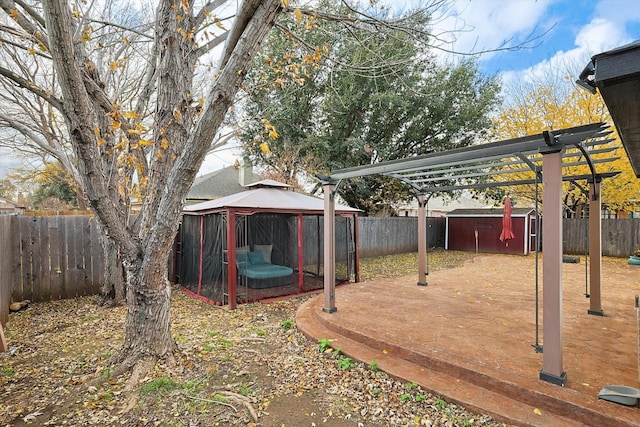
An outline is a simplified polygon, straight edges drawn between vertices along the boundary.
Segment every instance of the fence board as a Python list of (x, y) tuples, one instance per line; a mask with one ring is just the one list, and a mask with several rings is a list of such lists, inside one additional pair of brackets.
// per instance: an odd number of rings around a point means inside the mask
[(67, 222), (66, 244), (67, 244), (66, 252), (67, 256), (67, 269), (65, 272), (65, 283), (70, 299), (84, 294), (82, 288), (83, 280), (83, 256), (82, 252), (83, 246), (79, 239), (85, 237), (81, 235), (82, 231), (77, 216), (71, 216)]
[[(640, 218), (634, 218), (632, 219), (603, 219), (601, 223), (602, 245), (602, 255), (606, 256), (626, 258), (640, 248)], [(588, 226), (587, 219), (563, 219), (563, 249), (565, 253), (572, 254), (581, 255), (588, 251)]]
[(48, 243), (49, 239), (47, 222), (48, 218), (42, 217), (37, 217), (33, 219), (33, 238), (35, 239), (33, 243), (33, 252), (40, 255), (33, 256), (33, 265), (32, 269), (33, 283), (32, 295), (39, 295), (42, 300), (50, 300), (51, 296), (50, 283), (50, 275), (48, 269), (49, 262), (48, 249)]
[(95, 289), (95, 293), (99, 293), (100, 289), (102, 285), (105, 268), (103, 250), (100, 242), (99, 228), (94, 218), (90, 216), (89, 223), (91, 246), (90, 253), (92, 254), (91, 259), (91, 280)]
[(15, 297), (14, 300), (18, 301), (26, 299), (34, 300), (33, 291), (33, 282), (34, 278), (33, 271), (33, 252), (34, 238), (35, 240), (33, 229), (33, 220), (29, 219), (28, 223), (23, 222), (20, 231), (20, 236), (22, 252), (22, 293), (19, 297)]
[(74, 231), (74, 224), (72, 221), (73, 217), (69, 217), (64, 219), (64, 241), (62, 249), (63, 258), (65, 259), (65, 267), (63, 270), (63, 276), (65, 292), (65, 296), (62, 298), (71, 298), (75, 297), (75, 287), (72, 283), (73, 274), (72, 270), (75, 262), (75, 240), (73, 235)]
[(22, 251), (22, 241), (20, 235), (21, 223), (19, 217), (11, 217), (11, 248), (10, 252), (11, 260), (11, 270), (10, 277), (12, 289), (11, 300), (17, 300), (21, 298), (15, 296), (22, 293), (22, 265), (21, 261)]
[(83, 285), (82, 287), (83, 295), (93, 295), (99, 290), (96, 286), (93, 276), (92, 267), (93, 250), (91, 230), (92, 224), (89, 217), (79, 217), (82, 230), (83, 258), (83, 269), (82, 273), (83, 279)]
[(64, 265), (64, 227), (62, 217), (48, 217), (49, 251), (49, 255), (51, 267), (49, 273), (52, 292), (52, 300), (63, 299), (66, 294), (64, 287), (64, 276), (62, 273)]
[(0, 324), (6, 325), (9, 314), (9, 306), (11, 302), (12, 281), (11, 277), (12, 265), (12, 249), (11, 245), (12, 239), (11, 216), (2, 215), (0, 218), (0, 254), (3, 254), (0, 257)]

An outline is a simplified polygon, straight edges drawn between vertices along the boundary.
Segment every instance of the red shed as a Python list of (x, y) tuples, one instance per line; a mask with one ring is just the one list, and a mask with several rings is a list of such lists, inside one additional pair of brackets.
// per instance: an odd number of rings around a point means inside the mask
[(520, 254), (526, 255), (535, 250), (535, 241), (536, 219), (535, 208), (513, 208), (511, 215), (514, 238), (507, 241), (501, 241), (500, 236), (502, 229), (503, 207), (486, 209), (457, 209), (450, 212), (446, 215), (445, 249), (491, 253)]

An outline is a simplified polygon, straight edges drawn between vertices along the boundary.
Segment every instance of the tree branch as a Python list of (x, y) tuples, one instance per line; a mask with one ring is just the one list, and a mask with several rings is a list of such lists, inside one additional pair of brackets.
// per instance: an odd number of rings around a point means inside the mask
[(121, 243), (131, 253), (137, 253), (136, 246), (119, 217), (117, 210), (110, 198), (105, 179), (101, 172), (101, 157), (93, 127), (97, 122), (90, 98), (85, 88), (85, 79), (79, 63), (72, 34), (71, 13), (66, 4), (56, 0), (44, 0), (45, 20), (51, 42), (51, 50), (63, 97), (63, 111), (69, 131), (84, 177), (83, 184), (88, 200), (105, 229), (105, 233)]
[(40, 97), (46, 101), (54, 107), (62, 111), (63, 104), (61, 99), (57, 98), (50, 93), (50, 91), (47, 91), (37, 86), (28, 80), (10, 70), (0, 66), (0, 75), (5, 77), (12, 81), (20, 87), (24, 88), (28, 90), (34, 94)]
[[(4, 10), (7, 15), (13, 18), (16, 23), (25, 31), (31, 41), (35, 43), (41, 43), (49, 49), (49, 41), (44, 30), (44, 25), (38, 26), (31, 21), (22, 13), (20, 11), (17, 6), (16, 1), (12, 0), (0, 0), (0, 8)], [(42, 19), (33, 9), (27, 7), (23, 9), (39, 23), (43, 22)], [(23, 3), (19, 1), (19, 3), (22, 8)]]

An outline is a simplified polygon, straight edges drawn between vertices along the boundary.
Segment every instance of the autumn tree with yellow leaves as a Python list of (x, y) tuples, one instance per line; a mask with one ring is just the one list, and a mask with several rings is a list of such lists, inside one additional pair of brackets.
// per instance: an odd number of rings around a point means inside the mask
[[(136, 383), (159, 359), (172, 363), (177, 349), (170, 330), (170, 305), (171, 289), (167, 272), (169, 255), (178, 226), (184, 198), (242, 83), (255, 53), (284, 6), (281, 0), (248, 0), (230, 10), (224, 8), (226, 1), (158, 0), (152, 9), (138, 8), (130, 2), (111, 1), (105, 2), (25, 1), (1, 0), (3, 32), (0, 47), (0, 82), (17, 101), (4, 111), (3, 124), (12, 126), (17, 136), (35, 143), (70, 168), (104, 236), (117, 255), (126, 281), (127, 315), (123, 347), (111, 360), (119, 372), (132, 372), (131, 380)], [(131, 221), (129, 206), (135, 196), (143, 205), (135, 221)], [(214, 63), (206, 59), (206, 55), (223, 42), (220, 56)]]
[[(620, 172), (616, 177), (604, 179), (601, 184), (601, 199), (603, 207), (611, 211), (630, 211), (639, 209), (639, 197), (632, 197), (633, 194), (640, 196), (640, 180), (636, 178), (605, 105), (600, 95), (593, 95), (575, 86), (571, 78), (567, 77), (555, 83), (544, 83), (525, 89), (512, 87), (509, 95), (510, 103), (494, 118), (495, 140), (509, 139), (539, 133), (543, 130), (557, 130), (591, 123), (602, 122), (610, 124), (613, 134), (608, 137), (613, 140), (607, 145), (617, 147), (614, 151), (594, 155), (593, 159), (616, 159), (600, 164), (596, 163), (597, 173)], [(586, 182), (578, 183), (564, 182), (563, 187), (563, 199), (567, 216), (580, 216), (587, 201), (585, 192), (588, 188)], [(485, 196), (501, 201), (506, 194), (521, 202), (535, 203), (535, 185), (523, 185), (521, 186), (507, 186), (496, 189), (489, 189), (484, 192)], [(578, 175), (590, 175), (588, 165), (570, 166), (570, 173)], [(534, 173), (529, 171), (509, 175), (509, 180), (534, 179)], [(499, 181), (501, 175), (495, 175), (492, 179)], [(571, 161), (585, 160), (577, 156)]]

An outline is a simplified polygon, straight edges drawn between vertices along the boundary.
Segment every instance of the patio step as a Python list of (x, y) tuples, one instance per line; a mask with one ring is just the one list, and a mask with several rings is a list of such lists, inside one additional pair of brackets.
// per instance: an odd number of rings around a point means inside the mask
[(366, 363), (375, 360), (381, 370), (393, 377), (419, 384), (423, 389), (477, 413), (490, 415), (499, 421), (519, 426), (564, 426), (605, 425), (630, 426), (635, 425), (619, 419), (610, 418), (603, 414), (534, 390), (529, 390), (512, 383), (477, 372), (450, 362), (386, 343), (378, 338), (365, 335), (356, 331), (349, 330), (327, 319), (329, 315), (322, 313), (322, 299), (318, 297), (305, 302), (298, 311), (296, 317), (297, 328), (311, 340), (316, 341), (323, 338), (331, 339), (333, 346), (352, 358)]

